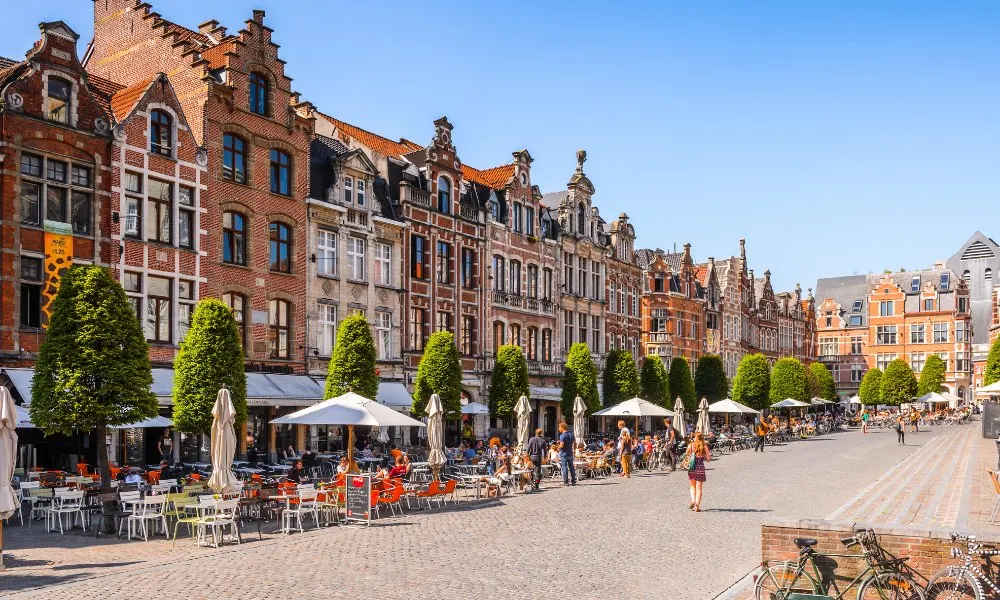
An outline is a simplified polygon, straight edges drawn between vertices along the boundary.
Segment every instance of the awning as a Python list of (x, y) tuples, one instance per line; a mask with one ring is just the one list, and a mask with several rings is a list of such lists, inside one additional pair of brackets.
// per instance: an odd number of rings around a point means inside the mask
[(530, 398), (538, 400), (557, 401), (561, 401), (562, 391), (561, 387), (552, 387), (530, 386), (529, 387)]
[(9, 379), (15, 398), (23, 404), (31, 404), (31, 384), (34, 372), (32, 368), (6, 368), (1, 371)]
[(379, 385), (376, 400), (380, 403), (389, 407), (398, 408), (404, 407), (408, 409), (413, 406), (413, 398), (401, 382), (382, 381)]

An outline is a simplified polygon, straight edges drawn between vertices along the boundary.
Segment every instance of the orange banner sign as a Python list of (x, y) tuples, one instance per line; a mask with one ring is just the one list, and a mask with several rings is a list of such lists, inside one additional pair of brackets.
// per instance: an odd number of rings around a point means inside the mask
[(44, 247), (45, 259), (44, 263), (45, 279), (45, 285), (42, 294), (42, 302), (43, 324), (47, 324), (51, 309), (51, 305), (58, 291), (61, 277), (72, 265), (73, 247), (72, 229), (70, 224), (45, 220)]

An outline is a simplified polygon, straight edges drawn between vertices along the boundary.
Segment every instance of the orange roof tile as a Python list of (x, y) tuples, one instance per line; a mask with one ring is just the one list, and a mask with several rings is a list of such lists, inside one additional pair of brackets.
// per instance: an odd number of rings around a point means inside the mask
[(227, 60), (225, 54), (233, 50), (235, 45), (233, 41), (227, 41), (206, 49), (201, 52), (201, 57), (210, 63), (210, 68), (215, 69), (221, 68), (226, 66)]
[(112, 115), (111, 100), (115, 94), (124, 89), (125, 86), (96, 75), (89, 73), (87, 75), (88, 82), (95, 99), (102, 107), (108, 115)]
[(120, 90), (112, 96), (110, 106), (117, 122), (121, 122), (129, 115), (137, 103), (144, 95), (149, 87), (160, 75), (157, 74), (144, 81), (125, 89)]
[(695, 267), (695, 271), (694, 272), (696, 280), (703, 285), (707, 285), (707, 276), (708, 270), (706, 266), (699, 265)]
[(423, 149), (423, 147), (408, 140), (401, 139), (397, 142), (344, 122), (320, 112), (319, 114), (328, 120), (338, 129), (340, 133), (385, 156), (400, 156)]
[(209, 43), (209, 38), (203, 34), (189, 29), (164, 19), (160, 19), (166, 26), (165, 35), (177, 34), (177, 42), (195, 42), (201, 45), (205, 45)]
[(470, 180), (490, 188), (498, 190), (503, 189), (510, 178), (514, 176), (515, 164), (509, 164), (482, 170), (477, 169), (464, 164), (462, 166), (463, 176)]

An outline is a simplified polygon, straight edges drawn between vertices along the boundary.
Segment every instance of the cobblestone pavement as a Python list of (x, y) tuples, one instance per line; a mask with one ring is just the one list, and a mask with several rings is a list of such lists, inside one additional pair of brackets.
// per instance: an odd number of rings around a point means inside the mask
[(686, 474), (643, 474), (629, 481), (614, 478), (585, 481), (573, 488), (550, 484), (541, 493), (475, 502), (444, 510), (416, 512), (385, 520), (370, 528), (332, 528), (287, 536), (265, 535), (263, 540), (245, 530), (243, 545), (210, 550), (179, 542), (174, 548), (162, 540), (128, 542), (73, 533), (44, 533), (39, 525), (5, 528), (8, 570), (0, 576), (0, 594), (26, 598), (128, 598), (146, 596), (188, 598), (241, 598), (361, 597), (435, 599), (458, 597), (607, 599), (616, 597), (645, 598), (710, 599), (759, 564), (761, 520), (770, 517), (823, 518), (910, 454), (935, 443), (940, 431), (907, 435), (913, 446), (897, 446), (892, 430), (863, 436), (855, 430), (769, 448), (762, 456), (748, 451), (720, 457), (710, 463), (702, 514), (689, 511)]

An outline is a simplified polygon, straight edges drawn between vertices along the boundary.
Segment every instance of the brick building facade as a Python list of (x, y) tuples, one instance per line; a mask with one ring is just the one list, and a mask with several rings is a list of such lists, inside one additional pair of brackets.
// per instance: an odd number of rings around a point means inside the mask
[(608, 250), (606, 289), (606, 326), (607, 334), (606, 347), (610, 350), (629, 351), (638, 362), (642, 355), (642, 317), (640, 303), (642, 292), (642, 270), (639, 266), (635, 248), (636, 232), (626, 213), (622, 212), (610, 227), (610, 244)]

